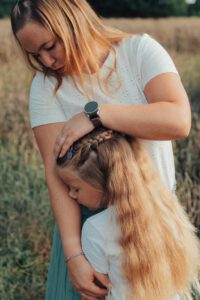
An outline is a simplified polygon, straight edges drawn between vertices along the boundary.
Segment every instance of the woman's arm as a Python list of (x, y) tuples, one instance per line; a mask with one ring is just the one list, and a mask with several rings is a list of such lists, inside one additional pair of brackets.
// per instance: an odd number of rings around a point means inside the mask
[[(144, 89), (144, 93), (149, 103), (148, 105), (138, 105), (129, 106), (106, 104), (100, 104), (100, 115), (103, 125), (108, 128), (126, 133), (133, 136), (145, 139), (154, 140), (170, 140), (187, 137), (189, 133), (191, 125), (191, 116), (190, 107), (187, 95), (178, 75), (174, 73), (165, 73), (157, 76), (148, 82)], [(88, 119), (83, 113), (79, 113), (66, 122), (61, 132), (57, 138), (54, 152), (56, 157), (60, 152), (60, 156), (63, 156), (72, 143), (93, 129), (93, 127)]]
[[(63, 244), (64, 255), (69, 256), (77, 252), (81, 250), (80, 241), (80, 211), (79, 207), (76, 202), (69, 198), (68, 195), (67, 189), (63, 182), (59, 178), (56, 173), (55, 165), (55, 161), (52, 150), (55, 142), (55, 138), (58, 133), (63, 127), (63, 123), (59, 123), (53, 124), (44, 125), (37, 127), (33, 129), (36, 140), (45, 165), (45, 176), (48, 187), (51, 203), (54, 215), (60, 231), (61, 237)], [(66, 217), (66, 213), (70, 210), (70, 218)], [(74, 232), (70, 232), (72, 227)], [(69, 232), (65, 231), (69, 228)]]
[[(63, 247), (64, 255), (66, 256), (70, 256), (81, 251), (80, 234), (80, 212), (79, 205), (73, 200), (69, 198), (66, 187), (56, 174), (55, 165), (55, 159), (53, 155), (53, 148), (57, 135), (61, 130), (64, 123), (53, 123), (55, 124), (42, 125), (34, 128), (34, 134), (45, 165), (45, 175), (48, 187), (52, 207), (55, 218), (58, 225)], [(106, 295), (107, 291), (100, 289), (93, 283), (94, 277), (98, 278), (104, 285), (107, 285), (108, 280), (94, 271), (87, 261), (83, 256), (70, 260), (68, 267), (71, 276), (71, 280), (74, 286), (79, 292), (87, 297), (88, 300), (91, 295), (92, 298)]]
[(191, 125), (191, 116), (190, 107), (187, 95), (179, 77), (179, 76), (173, 73), (167, 73), (158, 76), (149, 81), (145, 88), (144, 92), (147, 99), (148, 99), (149, 105), (130, 106), (115, 106), (106, 104), (102, 104), (100, 113), (103, 123), (107, 127), (116, 130), (121, 131), (136, 137), (152, 140), (171, 140), (179, 138), (185, 138), (189, 133)]

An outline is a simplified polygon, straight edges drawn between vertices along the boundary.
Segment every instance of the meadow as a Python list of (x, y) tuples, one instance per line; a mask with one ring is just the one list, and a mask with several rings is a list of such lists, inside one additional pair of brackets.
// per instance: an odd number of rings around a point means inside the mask
[[(25, 66), (23, 59), (20, 55), (11, 33), (9, 20), (0, 20), (0, 198), (0, 233), (1, 237), (0, 252), (1, 257), (0, 264), (0, 300), (40, 300), (44, 299), (45, 286), (51, 246), (54, 220), (49, 203), (42, 162), (30, 127), (28, 116), (28, 98), (29, 88), (33, 75), (31, 71)], [(133, 33), (148, 32), (167, 48), (175, 62), (190, 99), (192, 111), (192, 128), (188, 138), (173, 142), (176, 166), (177, 192), (180, 200), (185, 207), (194, 225), (200, 229), (200, 167), (199, 163), (200, 151), (200, 105), (199, 101), (200, 95), (200, 18), (170, 18), (157, 20), (149, 19), (144, 20), (138, 19), (106, 19), (105, 23)], [(199, 295), (194, 296), (195, 300), (200, 299)]]

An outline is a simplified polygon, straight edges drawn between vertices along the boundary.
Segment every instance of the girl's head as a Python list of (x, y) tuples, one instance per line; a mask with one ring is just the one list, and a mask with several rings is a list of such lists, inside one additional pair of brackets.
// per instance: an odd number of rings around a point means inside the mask
[(49, 0), (18, 0), (11, 13), (11, 22), (14, 35), (30, 64), (34, 69), (43, 71), (46, 75), (53, 75), (58, 79), (58, 88), (62, 82), (63, 75), (68, 74), (74, 79), (75, 74), (78, 76), (82, 90), (86, 93), (83, 75), (83, 71), (89, 74), (98, 73), (100, 68), (100, 59), (98, 50), (105, 50), (100, 52), (104, 54), (110, 51), (116, 52), (112, 44), (119, 42), (123, 37), (127, 35), (117, 30), (111, 29), (105, 26), (85, 0), (57, 0), (53, 1)]
[(69, 192), (72, 198), (92, 209), (114, 205), (116, 213), (116, 217), (121, 233), (119, 241), (123, 251), (123, 272), (129, 283), (131, 292), (139, 300), (171, 300), (177, 293), (185, 294), (189, 291), (190, 283), (198, 279), (199, 258), (198, 240), (195, 235), (194, 229), (174, 194), (170, 192), (162, 182), (152, 160), (136, 139), (100, 127), (87, 135), (73, 145), (63, 158), (57, 159), (57, 166), (58, 174), (69, 187)]
[[(91, 209), (95, 209), (105, 207), (116, 202), (117, 197), (122, 192), (118, 184), (121, 180), (125, 181), (127, 170), (132, 167), (130, 163), (133, 159), (133, 153), (128, 141), (122, 134), (108, 130), (103, 128), (99, 128), (90, 133), (74, 144), (72, 146), (65, 156), (57, 159), (58, 174), (67, 185), (69, 189), (69, 195), (79, 203), (84, 205)], [(128, 192), (128, 191), (124, 190), (124, 198)]]

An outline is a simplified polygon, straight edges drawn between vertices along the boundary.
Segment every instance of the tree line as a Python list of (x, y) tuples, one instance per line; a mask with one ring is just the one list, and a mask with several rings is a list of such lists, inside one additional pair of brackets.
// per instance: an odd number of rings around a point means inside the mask
[[(200, 15), (200, 0), (196, 0), (196, 3), (192, 4), (187, 4), (185, 0), (106, 0), (102, 1), (96, 0), (88, 0), (88, 1), (98, 14), (104, 17), (144, 17), (142, 18), (152, 17), (156, 18), (160, 17), (177, 16)], [(12, 7), (17, 0), (0, 0), (0, 18), (4, 17), (9, 16)]]

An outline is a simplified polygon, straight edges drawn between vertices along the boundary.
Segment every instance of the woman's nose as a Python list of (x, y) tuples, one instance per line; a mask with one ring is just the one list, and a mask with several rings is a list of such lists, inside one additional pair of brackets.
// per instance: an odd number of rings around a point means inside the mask
[(54, 58), (48, 53), (42, 53), (41, 56), (41, 61), (44, 66), (48, 68), (52, 68), (55, 62), (55, 58)]

